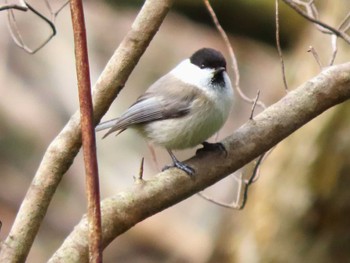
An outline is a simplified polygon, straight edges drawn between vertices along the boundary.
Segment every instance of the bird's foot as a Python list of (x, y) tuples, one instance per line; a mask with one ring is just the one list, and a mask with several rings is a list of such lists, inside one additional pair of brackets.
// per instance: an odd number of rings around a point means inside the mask
[(170, 168), (174, 168), (175, 167), (180, 169), (186, 173), (191, 177), (193, 177), (195, 173), (195, 170), (193, 168), (186, 164), (179, 161), (175, 161), (173, 165), (169, 165), (164, 167), (162, 170), (163, 171), (164, 171)]
[(208, 151), (216, 151), (223, 152), (225, 154), (225, 158), (227, 155), (227, 151), (225, 147), (222, 143), (213, 143), (203, 142), (202, 145), (204, 146), (196, 151), (196, 155)]

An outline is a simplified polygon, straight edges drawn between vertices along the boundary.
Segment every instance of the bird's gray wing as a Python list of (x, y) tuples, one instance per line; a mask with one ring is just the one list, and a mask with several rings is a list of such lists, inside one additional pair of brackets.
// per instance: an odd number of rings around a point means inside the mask
[(129, 126), (137, 124), (145, 123), (158, 120), (182, 117), (187, 114), (190, 110), (190, 106), (193, 100), (193, 96), (184, 96), (182, 92), (177, 95), (171, 94), (167, 94), (167, 97), (163, 94), (159, 94), (155, 95), (154, 92), (147, 92), (142, 96), (125, 112), (118, 118), (99, 125), (95, 130), (100, 130), (104, 129), (111, 128), (104, 136), (103, 138), (116, 131), (120, 131), (121, 132), (128, 128)]
[(184, 116), (190, 112), (191, 105), (195, 99), (203, 95), (201, 90), (188, 84), (183, 83), (179, 83), (179, 80), (170, 74), (168, 74), (157, 80), (154, 84), (150, 86), (148, 90), (132, 105), (119, 118), (108, 121), (97, 126), (96, 130), (100, 130), (110, 128), (110, 130), (105, 134), (103, 138), (116, 131), (122, 132), (123, 131), (132, 125), (150, 122), (153, 121), (166, 119), (177, 118)]

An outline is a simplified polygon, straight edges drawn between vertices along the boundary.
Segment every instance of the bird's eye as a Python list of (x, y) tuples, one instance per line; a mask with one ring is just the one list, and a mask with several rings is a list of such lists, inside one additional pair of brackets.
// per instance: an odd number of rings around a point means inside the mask
[(205, 64), (201, 64), (200, 67), (201, 69), (205, 68)]

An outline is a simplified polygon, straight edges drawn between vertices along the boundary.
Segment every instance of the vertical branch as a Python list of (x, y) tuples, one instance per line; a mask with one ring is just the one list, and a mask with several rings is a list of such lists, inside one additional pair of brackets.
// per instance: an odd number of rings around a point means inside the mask
[(285, 91), (288, 92), (288, 86), (286, 78), (285, 70), (285, 66), (283, 56), (281, 47), (280, 43), (280, 39), (279, 20), (279, 0), (275, 0), (275, 19), (276, 33), (275, 31), (276, 37), (276, 45), (277, 49), (280, 59), (282, 74), (283, 81), (284, 85)]
[(86, 189), (88, 205), (89, 244), (89, 254), (90, 262), (98, 263), (102, 262), (101, 235), (101, 222), (100, 199), (99, 187), (98, 170), (96, 154), (96, 149), (95, 136), (93, 122), (93, 112), (90, 81), (86, 34), (83, 9), (82, 0), (71, 0), (70, 4), (74, 37), (75, 49), (76, 67), (79, 93), (80, 111), (82, 138), (86, 177)]
[[(71, 117), (69, 121), (62, 130), (49, 145), (36, 172), (31, 184), (21, 204), (8, 236), (0, 245), (0, 262), (25, 262), (26, 259), (55, 192), (64, 174), (68, 170), (79, 150), (81, 146), (81, 134), (79, 113), (78, 112)], [(97, 123), (108, 109), (109, 106), (123, 87), (131, 72), (148, 46), (153, 37), (156, 33), (169, 10), (174, 0), (146, 0), (141, 10), (134, 21), (130, 30), (114, 53), (104, 69), (95, 85), (93, 97), (94, 105), (94, 118)], [(71, 243), (70, 248), (75, 251), (69, 254), (71, 258), (78, 258), (77, 262), (87, 262), (81, 259), (88, 258), (86, 246), (79, 246)], [(54, 262), (67, 262), (62, 259)], [(85, 236), (82, 242), (87, 242)], [(59, 252), (56, 256), (60, 257)]]
[[(246, 102), (250, 104), (254, 104), (254, 99), (249, 98), (241, 89), (240, 86), (240, 77), (237, 60), (231, 44), (230, 43), (229, 39), (226, 33), (220, 24), (218, 19), (209, 1), (210, 0), (203, 0), (206, 7), (212, 19), (214, 24), (221, 36), (224, 41), (227, 48), (229, 52), (232, 63), (232, 67), (234, 74), (235, 78), (234, 87), (241, 99)], [(256, 102), (261, 108), (265, 109), (267, 107), (260, 101)]]
[(332, 56), (328, 65), (328, 66), (332, 66), (335, 60), (337, 53), (338, 49), (337, 48), (337, 41), (338, 37), (337, 36), (333, 34), (331, 37), (332, 54)]

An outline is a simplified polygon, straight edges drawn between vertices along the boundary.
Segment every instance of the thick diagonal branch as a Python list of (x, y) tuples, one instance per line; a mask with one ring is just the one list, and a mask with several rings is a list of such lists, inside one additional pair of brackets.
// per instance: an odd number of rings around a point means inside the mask
[[(150, 180), (136, 184), (129, 189), (113, 197), (104, 200), (101, 205), (102, 211), (103, 247), (105, 247), (116, 237), (144, 219), (173, 205), (202, 190), (225, 177), (268, 150), (302, 126), (331, 107), (340, 103), (350, 98), (350, 63), (334, 66), (327, 69), (295, 90), (290, 92), (279, 101), (242, 126), (223, 141), (228, 153), (227, 157), (213, 153), (209, 153), (191, 158), (188, 162), (196, 171), (196, 177), (194, 181), (180, 170), (172, 169), (159, 174)], [(88, 257), (87, 228), (87, 221), (85, 216), (75, 228), (49, 262), (87, 262)]]
[[(58, 185), (63, 175), (68, 169), (72, 163), (81, 146), (81, 137), (79, 117), (79, 111), (71, 117), (71, 118), (65, 127), (49, 146), (45, 154), (22, 204), (12, 227), (9, 235), (2, 244), (0, 250), (0, 262), (24, 262), (26, 258), (53, 196)], [(121, 89), (124, 85), (128, 77), (155, 34), (159, 28), (171, 5), (174, 0), (165, 0), (161, 1), (153, 0), (147, 0), (141, 10), (134, 22), (131, 29), (111, 58), (95, 86), (93, 99), (94, 103), (94, 120), (96, 124), (99, 121)]]

